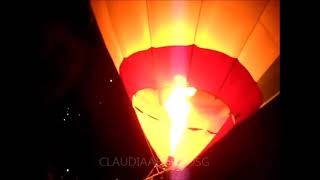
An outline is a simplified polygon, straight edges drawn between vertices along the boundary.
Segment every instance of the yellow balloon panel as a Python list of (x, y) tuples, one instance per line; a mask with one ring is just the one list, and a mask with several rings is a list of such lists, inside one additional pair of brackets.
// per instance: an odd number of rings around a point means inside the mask
[(123, 0), (119, 1), (106, 1), (107, 3), (108, 11), (113, 28), (118, 39), (123, 57), (127, 57), (136, 52), (147, 49), (151, 47), (150, 40), (148, 20), (146, 5), (146, 1), (138, 0), (140, 1), (128, 0)]
[(174, 166), (178, 168), (178, 169), (182, 169), (184, 168), (192, 162), (203, 150), (212, 140), (215, 136), (215, 134), (210, 134), (209, 132), (202, 130), (196, 131), (192, 131), (187, 129), (184, 133), (177, 147), (176, 152), (174, 158), (175, 159)]
[(260, 23), (259, 22), (250, 37), (239, 57), (239, 61), (246, 67), (255, 81), (258, 81), (260, 78), (266, 71), (276, 59), (279, 55), (280, 51), (279, 45), (278, 45), (274, 42), (270, 36), (269, 32), (266, 30), (265, 26)]
[(112, 58), (115, 65), (117, 69), (118, 70), (123, 59), (123, 57), (119, 47), (119, 43), (115, 33), (112, 25), (111, 22), (107, 7), (107, 2), (105, 1), (99, 1), (93, 0), (95, 1), (89, 1), (91, 2), (91, 6), (101, 33), (106, 46), (108, 50), (110, 55)]
[(267, 2), (263, 0), (259, 1), (255, 0), (250, 1), (250, 0), (241, 1), (237, 0), (217, 1), (207, 0), (209, 1), (203, 1), (201, 12), (200, 19), (197, 31), (195, 44), (200, 47), (219, 51), (227, 54), (230, 56), (237, 58), (240, 53), (242, 48), (257, 22), (259, 18), (262, 13)]
[(152, 46), (155, 47), (159, 47), (173, 45), (187, 45), (194, 44), (194, 38), (198, 20), (201, 5), (201, 1), (195, 0), (189, 1), (175, 0), (171, 1), (161, 0), (153, 0), (151, 1), (147, 1), (147, 6), (150, 26)]
[(169, 124), (168, 119), (165, 115), (165, 111), (160, 105), (156, 90), (148, 90), (140, 91), (136, 93), (133, 97), (132, 102), (133, 108), (134, 108), (141, 127), (148, 141), (156, 153), (161, 162), (165, 163), (169, 155), (170, 147), (170, 140), (170, 128)]

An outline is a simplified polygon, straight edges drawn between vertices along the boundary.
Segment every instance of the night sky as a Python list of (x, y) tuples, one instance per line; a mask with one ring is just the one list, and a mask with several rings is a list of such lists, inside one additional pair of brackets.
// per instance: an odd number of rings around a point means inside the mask
[[(143, 179), (153, 166), (118, 167), (120, 166), (100, 166), (99, 161), (102, 157), (110, 159), (136, 157), (150, 159), (151, 155), (144, 137), (123, 86), (105, 46), (87, 1), (76, 1), (68, 3), (50, 3), (43, 5), (40, 24), (37, 28), (39, 40), (37, 53), (41, 60), (39, 64), (41, 71), (39, 79), (37, 98), (39, 105), (39, 110), (42, 116), (42, 120), (46, 122), (48, 136), (47, 140), (48, 146), (48, 179), (87, 179), (91, 180), (100, 179)], [(278, 97), (242, 124), (231, 131), (225, 138), (210, 149), (198, 159), (208, 159), (209, 166), (193, 166), (186, 169), (187, 179), (222, 179), (278, 179), (280, 167), (280, 97)]]

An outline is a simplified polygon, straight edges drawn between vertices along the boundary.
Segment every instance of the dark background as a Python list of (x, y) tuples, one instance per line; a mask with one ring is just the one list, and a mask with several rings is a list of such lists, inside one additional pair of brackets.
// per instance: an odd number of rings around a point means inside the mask
[[(88, 3), (84, 1), (52, 2), (53, 1), (39, 6), (36, 29), (36, 54), (38, 58), (37, 73), (37, 87), (35, 101), (42, 120), (45, 124), (47, 137), (47, 153), (48, 177), (54, 179), (143, 179), (152, 167), (99, 167), (99, 161), (101, 157), (119, 158), (138, 157), (147, 159), (151, 158), (147, 145), (118, 75), (107, 50), (104, 45)], [(242, 124), (237, 127), (215, 146), (207, 151), (201, 158), (208, 158), (210, 166), (190, 167), (185, 170), (190, 179), (279, 179), (280, 167), (280, 150), (281, 146), (280, 131), (281, 122), (280, 111), (280, 97), (278, 97)]]

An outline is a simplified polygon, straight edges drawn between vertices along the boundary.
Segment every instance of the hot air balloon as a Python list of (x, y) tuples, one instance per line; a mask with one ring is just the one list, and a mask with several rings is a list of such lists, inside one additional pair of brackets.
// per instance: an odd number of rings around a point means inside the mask
[(279, 1), (275, 0), (201, 0), (184, 1), (180, 0), (123, 0), (119, 1), (107, 0), (91, 0), (91, 7), (103, 39), (110, 55), (126, 89), (127, 93), (138, 118), (139, 123), (150, 147), (163, 166), (175, 170), (182, 170), (187, 166), (198, 156), (229, 132), (233, 127), (246, 119), (274, 97), (280, 93), (279, 76), (280, 32)]

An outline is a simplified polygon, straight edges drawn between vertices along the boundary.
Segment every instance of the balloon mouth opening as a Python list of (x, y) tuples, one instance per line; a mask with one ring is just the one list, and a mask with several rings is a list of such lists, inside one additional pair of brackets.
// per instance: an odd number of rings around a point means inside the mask
[(193, 161), (205, 148), (214, 138), (228, 118), (232, 115), (228, 106), (220, 99), (208, 92), (196, 88), (189, 84), (183, 76), (178, 75), (173, 77), (171, 82), (160, 88), (145, 88), (138, 91), (133, 95), (132, 103), (142, 129), (148, 142), (163, 165), (170, 167), (170, 170), (181, 171)]

